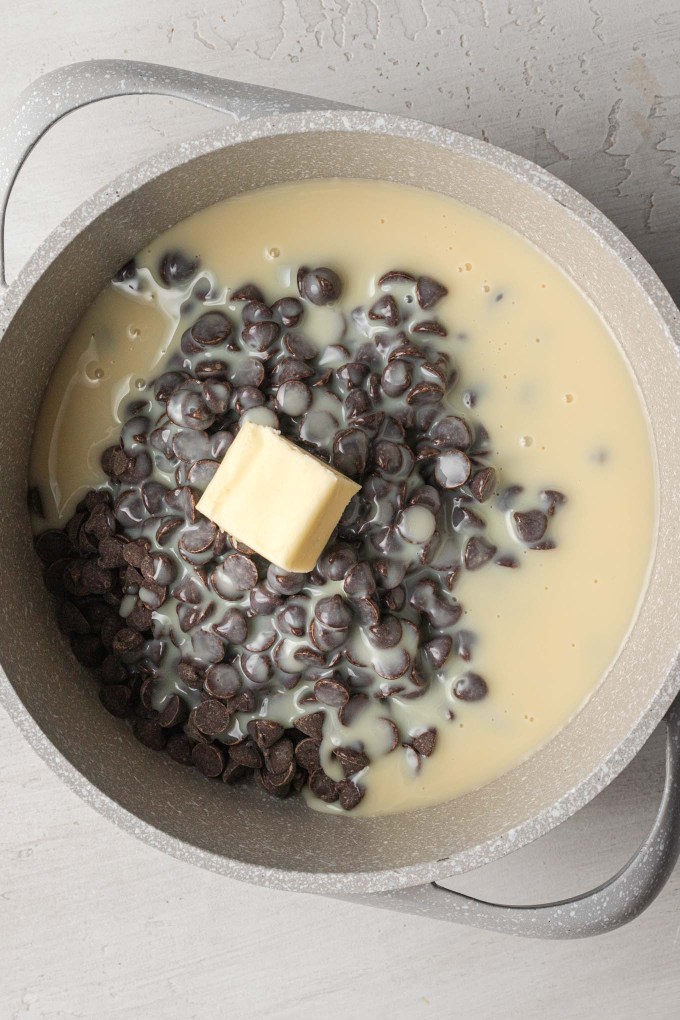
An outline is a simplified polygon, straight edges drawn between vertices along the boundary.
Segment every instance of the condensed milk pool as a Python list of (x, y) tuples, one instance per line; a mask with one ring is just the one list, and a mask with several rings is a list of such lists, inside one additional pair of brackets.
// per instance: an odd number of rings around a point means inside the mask
[[(30, 480), (40, 490), (45, 516), (35, 527), (63, 527), (86, 491), (106, 481), (98, 461), (104, 449), (118, 440), (126, 404), (143, 396), (146, 380), (161, 374), (191, 315), (183, 306), (194, 284), (169, 290), (158, 283), (157, 268), (168, 249), (199, 255), (202, 269), (217, 294), (253, 280), (269, 300), (297, 292), (295, 277), (299, 265), (332, 265), (344, 280), (341, 301), (305, 315), (305, 335), (324, 348), (342, 340), (345, 313), (374, 299), (376, 279), (393, 267), (434, 276), (449, 288), (435, 313), (448, 332), (444, 344), (460, 376), (451, 396), (452, 408), (488, 428), (499, 493), (510, 483), (522, 486), (519, 508), (530, 509), (545, 488), (564, 492), (568, 502), (550, 522), (555, 549), (520, 551), (520, 569), (508, 570), (489, 563), (483, 570), (461, 573), (454, 594), (464, 607), (465, 623), (477, 636), (471, 665), (488, 681), (489, 695), (478, 703), (456, 702), (454, 719), (438, 723), (436, 751), (415, 772), (403, 753), (376, 756), (360, 778), (366, 794), (353, 813), (380, 814), (444, 801), (489, 782), (534, 751), (571, 718), (600, 681), (626, 635), (643, 589), (654, 536), (654, 479), (648, 427), (633, 377), (606, 325), (565, 275), (522, 239), (493, 220), (448, 198), (395, 185), (364, 181), (312, 181), (246, 194), (200, 213), (169, 231), (137, 257), (145, 289), (137, 293), (119, 283), (107, 288), (84, 317), (52, 377), (36, 429)], [(430, 695), (395, 705), (395, 716), (408, 728), (431, 718)], [(489, 514), (485, 535), (500, 549), (510, 541), (505, 514)], [(453, 658), (447, 664), (453, 678), (466, 664)]]

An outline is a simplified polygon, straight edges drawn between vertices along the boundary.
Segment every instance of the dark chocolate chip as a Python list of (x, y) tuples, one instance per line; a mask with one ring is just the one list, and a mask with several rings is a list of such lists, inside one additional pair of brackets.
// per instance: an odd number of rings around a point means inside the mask
[(497, 548), (483, 537), (474, 535), (468, 541), (465, 547), (464, 554), (464, 561), (465, 567), (469, 570), (477, 570), (484, 566), (497, 553)]
[(370, 758), (363, 751), (348, 747), (339, 746), (335, 748), (332, 753), (334, 758), (339, 762), (343, 769), (345, 776), (349, 777), (366, 768), (370, 763)]
[(199, 743), (194, 746), (191, 753), (192, 764), (205, 776), (209, 778), (218, 778), (223, 772), (226, 762), (226, 757), (224, 751), (214, 744)]
[(453, 693), (459, 700), (468, 701), (477, 701), (483, 699), (488, 692), (488, 687), (486, 681), (476, 673), (469, 672), (460, 676), (453, 686)]
[(137, 718), (134, 723), (133, 730), (137, 739), (146, 746), (154, 750), (159, 751), (164, 750), (167, 740), (167, 733), (158, 723), (155, 719)]
[(435, 306), (442, 298), (448, 294), (448, 289), (443, 285), (432, 278), (427, 276), (420, 276), (417, 281), (416, 286), (416, 295), (418, 303), (423, 310), (429, 310)]
[(309, 776), (309, 786), (312, 793), (321, 800), (327, 803), (332, 803), (338, 800), (339, 796), (339, 785), (320, 768)]
[(279, 724), (271, 720), (263, 719), (258, 719), (249, 721), (247, 728), (249, 733), (259, 748), (264, 750), (269, 748), (284, 735), (284, 728)]
[(120, 718), (124, 718), (131, 713), (133, 696), (130, 686), (119, 684), (110, 685), (102, 686), (99, 691), (99, 697), (102, 704), (111, 715)]
[(177, 763), (188, 766), (192, 764), (192, 746), (190, 741), (186, 735), (182, 733), (171, 734), (168, 740), (165, 749), (169, 756)]
[(317, 711), (312, 713), (303, 715), (294, 720), (294, 725), (297, 730), (319, 743), (322, 740), (325, 715), (324, 711)]
[(204, 688), (207, 694), (214, 698), (226, 701), (241, 691), (242, 680), (234, 666), (223, 662), (210, 666), (206, 671), (204, 683)]
[(159, 274), (162, 281), (168, 287), (188, 281), (197, 272), (200, 262), (197, 256), (191, 256), (179, 251), (174, 251), (166, 254), (161, 261), (159, 268)]
[(203, 702), (192, 711), (191, 716), (196, 728), (207, 737), (215, 737), (222, 733), (230, 725), (231, 715), (229, 710), (221, 701), (211, 698)]
[(412, 737), (410, 742), (418, 753), (425, 757), (429, 757), (433, 752), (436, 744), (437, 732), (436, 728), (432, 727)]
[(298, 288), (301, 296), (315, 305), (325, 305), (336, 301), (340, 296), (342, 288), (340, 278), (333, 270), (326, 267), (319, 267), (312, 270), (301, 269), (298, 274)]
[(542, 539), (546, 531), (548, 520), (546, 514), (539, 510), (531, 510), (529, 511), (517, 511), (512, 514), (512, 520), (518, 538), (525, 543), (530, 544), (536, 543)]
[(172, 694), (165, 704), (158, 718), (159, 725), (164, 728), (171, 728), (185, 722), (189, 714), (189, 710), (186, 702), (177, 694)]
[(324, 678), (317, 680), (314, 686), (314, 692), (317, 702), (324, 705), (335, 708), (340, 708), (348, 702), (349, 698), (349, 692), (347, 687), (338, 674), (336, 678)]
[(349, 780), (347, 780), (338, 784), (340, 806), (347, 811), (354, 809), (361, 801), (365, 793), (364, 789)]
[(385, 294), (379, 298), (370, 308), (368, 312), (369, 319), (384, 321), (387, 326), (396, 327), (401, 320), (397, 303), (391, 294)]
[(263, 764), (262, 754), (252, 739), (246, 739), (230, 746), (229, 751), (229, 757), (232, 762), (243, 767), (250, 769), (259, 769)]

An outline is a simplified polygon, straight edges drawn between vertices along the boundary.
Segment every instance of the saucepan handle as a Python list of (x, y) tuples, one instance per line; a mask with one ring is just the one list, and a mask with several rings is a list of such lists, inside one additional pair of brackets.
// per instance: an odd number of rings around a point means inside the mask
[(651, 832), (630, 860), (613, 878), (594, 889), (575, 898), (541, 905), (519, 906), (500, 905), (457, 893), (434, 883), (359, 897), (341, 897), (374, 906), (526, 937), (549, 939), (568, 939), (583, 938), (611, 931), (631, 921), (645, 910), (659, 893), (669, 878), (680, 853), (680, 695), (666, 714), (666, 775), (661, 804)]
[(29, 86), (18, 99), (7, 122), (0, 129), (0, 287), (6, 287), (5, 262), (5, 224), (7, 204), (17, 175), (30, 152), (43, 135), (59, 120), (74, 110), (108, 98), (134, 94), (161, 94), (183, 99), (229, 114), (237, 121), (263, 116), (322, 109), (353, 109), (345, 104), (257, 85), (238, 82), (162, 65), (127, 60), (95, 60), (69, 65), (48, 73)]

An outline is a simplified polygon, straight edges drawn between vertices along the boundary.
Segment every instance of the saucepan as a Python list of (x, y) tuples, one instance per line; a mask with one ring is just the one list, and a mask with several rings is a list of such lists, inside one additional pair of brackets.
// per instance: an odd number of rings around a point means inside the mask
[[(225, 128), (172, 148), (127, 173), (86, 202), (57, 228), (7, 287), (1, 249), (0, 372), (4, 387), (0, 411), (0, 572), (4, 580), (0, 614), (0, 698), (14, 720), (43, 759), (88, 803), (130, 833), (167, 853), (234, 878), (284, 889), (322, 894), (524, 935), (562, 939), (608, 931), (639, 914), (662, 888), (680, 852), (680, 704), (672, 704), (679, 687), (680, 591), (680, 448), (676, 410), (680, 396), (680, 316), (660, 281), (631, 243), (585, 199), (541, 168), (489, 144), (414, 120), (347, 108), (331, 102), (158, 66), (124, 61), (98, 61), (69, 66), (39, 79), (21, 98), (0, 139), (1, 230), (12, 182), (29, 151), (54, 122), (78, 107), (121, 94), (164, 93), (228, 113)], [(654, 558), (635, 622), (609, 673), (576, 717), (531, 758), (490, 784), (451, 802), (401, 815), (351, 819), (312, 812), (306, 806), (212, 783), (139, 745), (128, 728), (102, 711), (94, 687), (58, 632), (33, 550), (26, 506), (27, 463), (36, 413), (51, 371), (74, 325), (116, 269), (162, 231), (207, 205), (257, 187), (312, 177), (384, 178), (452, 196), (508, 224), (554, 260), (588, 296), (614, 332), (638, 381), (650, 421), (657, 469), (658, 517)], [(440, 882), (513, 851), (565, 820), (597, 794), (624, 768), (665, 715), (667, 731), (667, 776), (659, 814), (645, 843), (616, 877), (573, 901), (513, 908), (474, 900), (441, 887)], [(612, 506), (612, 528), (626, 508)]]

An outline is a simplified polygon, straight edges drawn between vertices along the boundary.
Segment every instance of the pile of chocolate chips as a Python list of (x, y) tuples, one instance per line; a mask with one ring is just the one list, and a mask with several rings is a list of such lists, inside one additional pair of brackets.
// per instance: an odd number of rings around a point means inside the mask
[[(402, 732), (390, 714), (391, 698), (422, 698), (433, 684), (450, 684), (452, 697), (473, 702), (487, 695), (486, 680), (468, 669), (475, 635), (458, 626), (463, 609), (452, 593), (460, 571), (519, 565), (511, 550), (498, 550), (485, 536), (484, 504), (496, 488), (487, 431), (445, 405), (457, 375), (442, 344), (448, 333), (432, 311), (447, 291), (433, 278), (391, 270), (379, 280), (375, 302), (348, 315), (338, 342), (321, 349), (304, 333), (305, 305), (334, 305), (341, 293), (341, 280), (331, 268), (299, 269), (297, 297), (285, 296), (269, 304), (254, 283), (242, 286), (218, 308), (196, 260), (170, 252), (159, 267), (159, 279), (169, 288), (196, 279), (188, 306), (200, 309), (162, 375), (148, 385), (145, 397), (131, 404), (119, 443), (105, 452), (101, 462), (110, 483), (88, 493), (63, 531), (45, 531), (35, 540), (49, 590), (58, 598), (58, 620), (80, 662), (96, 671), (102, 703), (115, 716), (131, 718), (136, 736), (145, 744), (226, 783), (255, 773), (265, 791), (281, 798), (308, 785), (315, 796), (351, 810), (364, 795), (359, 776), (371, 759), (351, 728), (362, 713), (372, 711), (389, 732), (388, 753), (402, 747), (416, 766), (435, 751), (438, 719), (416, 733)], [(268, 563), (199, 514), (195, 506), (245, 418), (273, 427), (362, 484), (312, 573), (294, 575)], [(541, 494), (542, 505), (512, 514), (517, 539), (533, 549), (552, 548), (546, 527), (564, 496), (552, 489)], [(336, 781), (322, 767), (320, 752), (327, 713), (336, 713), (348, 742), (333, 746), (332, 757), (346, 778)], [(278, 695), (296, 690), (298, 713), (285, 726), (266, 715)], [(135, 286), (136, 266), (130, 263), (118, 276), (118, 284)], [(451, 681), (450, 660), (457, 657), (466, 669)], [(514, 486), (503, 493), (506, 508), (520, 490)]]

